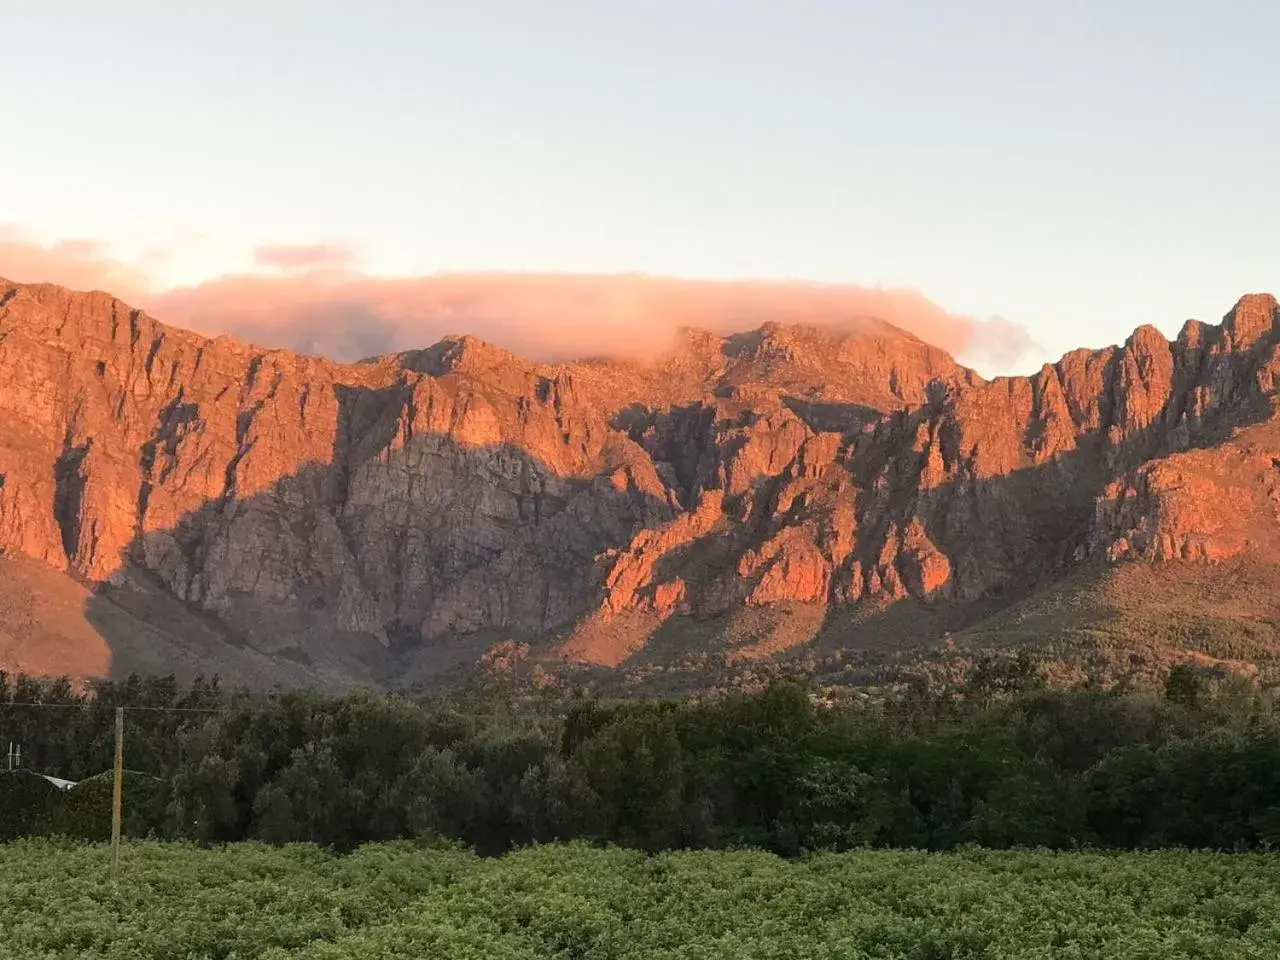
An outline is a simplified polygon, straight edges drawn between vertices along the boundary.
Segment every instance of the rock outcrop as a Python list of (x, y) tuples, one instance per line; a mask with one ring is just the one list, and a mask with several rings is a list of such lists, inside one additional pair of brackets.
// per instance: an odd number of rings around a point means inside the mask
[(215, 621), (240, 643), (297, 660), (337, 648), (402, 662), (467, 637), (482, 644), (518, 640), (567, 659), (619, 664), (669, 617), (707, 618), (751, 607), (885, 605), (905, 599), (948, 605), (1010, 595), (1089, 559), (1210, 562), (1253, 549), (1280, 549), (1280, 432), (1273, 428), (1280, 346), (1280, 310), (1270, 296), (1245, 296), (1218, 327), (1189, 322), (1174, 343), (1142, 326), (1121, 347), (1072, 353), (1032, 376), (986, 381), (920, 340), (880, 322), (860, 319), (841, 329), (774, 325), (726, 338), (689, 330), (671, 356), (650, 364), (599, 361), (537, 365), (464, 335), (415, 352), (349, 365), (172, 329), (106, 295), (0, 282), (0, 552), (39, 560), (111, 595), (149, 583)]

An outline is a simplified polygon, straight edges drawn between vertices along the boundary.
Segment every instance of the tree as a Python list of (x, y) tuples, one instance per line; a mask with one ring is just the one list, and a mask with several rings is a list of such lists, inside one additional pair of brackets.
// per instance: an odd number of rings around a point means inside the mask
[(1201, 673), (1189, 663), (1178, 663), (1171, 668), (1164, 687), (1164, 698), (1170, 702), (1189, 708), (1196, 708), (1203, 698), (1207, 685)]

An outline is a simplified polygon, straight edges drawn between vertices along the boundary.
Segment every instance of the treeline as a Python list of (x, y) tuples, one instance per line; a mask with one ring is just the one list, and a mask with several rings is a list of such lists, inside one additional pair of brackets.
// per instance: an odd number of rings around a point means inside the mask
[[(980, 663), (957, 694), (820, 704), (800, 682), (778, 682), (764, 692), (697, 702), (603, 702), (587, 699), (516, 706), (498, 699), (444, 700), (361, 693), (332, 697), (304, 691), (255, 696), (203, 682), (182, 690), (171, 679), (105, 684), (89, 697), (65, 684), (0, 676), (0, 759), (8, 741), (22, 744), (23, 768), (76, 780), (100, 774), (111, 767), (113, 707), (132, 707), (127, 716), (126, 832), (215, 843), (254, 838), (273, 843), (312, 841), (339, 848), (402, 837), (457, 839), (487, 854), (538, 841), (587, 838), (650, 849), (754, 846), (786, 854), (869, 845), (937, 849), (973, 844), (992, 846), (1245, 849), (1280, 844), (1280, 714), (1271, 695), (1240, 679), (1209, 680), (1190, 668), (1176, 668), (1163, 692), (1060, 691), (1040, 688), (1024, 662)], [(0, 776), (0, 837), (43, 832), (91, 835), (106, 829), (109, 794), (102, 779), (66, 813), (81, 787), (66, 794), (17, 786), (31, 777)]]

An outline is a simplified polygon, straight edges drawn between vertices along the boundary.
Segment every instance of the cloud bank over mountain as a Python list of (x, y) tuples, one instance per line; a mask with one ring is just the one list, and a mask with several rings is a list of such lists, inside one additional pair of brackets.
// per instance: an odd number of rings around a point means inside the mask
[(88, 240), (68, 240), (44, 246), (9, 233), (0, 233), (0, 275), (19, 282), (51, 282), (77, 289), (103, 289), (146, 309), (161, 320), (211, 335), (226, 334), (259, 343), (348, 360), (421, 347), (450, 334), (469, 333), (535, 359), (555, 360), (597, 355), (643, 358), (665, 351), (678, 327), (700, 327), (723, 335), (774, 322), (838, 325), (871, 316), (892, 323), (988, 372), (1009, 372), (1033, 359), (1034, 343), (1025, 327), (1003, 318), (980, 319), (952, 313), (914, 290), (790, 281), (713, 281), (674, 279), (637, 274), (448, 273), (422, 276), (384, 277), (362, 272), (356, 251), (333, 244), (263, 246), (253, 252), (257, 271), (224, 275), (190, 286), (160, 290), (148, 277), (145, 265), (115, 260), (104, 245)]

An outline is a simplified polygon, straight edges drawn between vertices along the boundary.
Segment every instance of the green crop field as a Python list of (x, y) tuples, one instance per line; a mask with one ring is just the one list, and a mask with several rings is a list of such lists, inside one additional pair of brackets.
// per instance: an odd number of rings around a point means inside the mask
[(914, 960), (973, 958), (1274, 958), (1280, 955), (1280, 856), (1169, 852), (1121, 854), (962, 851), (957, 853), (865, 852), (827, 854), (791, 861), (756, 852), (643, 853), (575, 845), (535, 847), (497, 859), (402, 844), (368, 846), (343, 857), (308, 846), (275, 848), (245, 844), (210, 851), (178, 844), (134, 843), (125, 848), (118, 888), (109, 882), (107, 848), (59, 841), (24, 841), (0, 847), (0, 958), (41, 958), (343, 958), (504, 958), (910, 958)]

